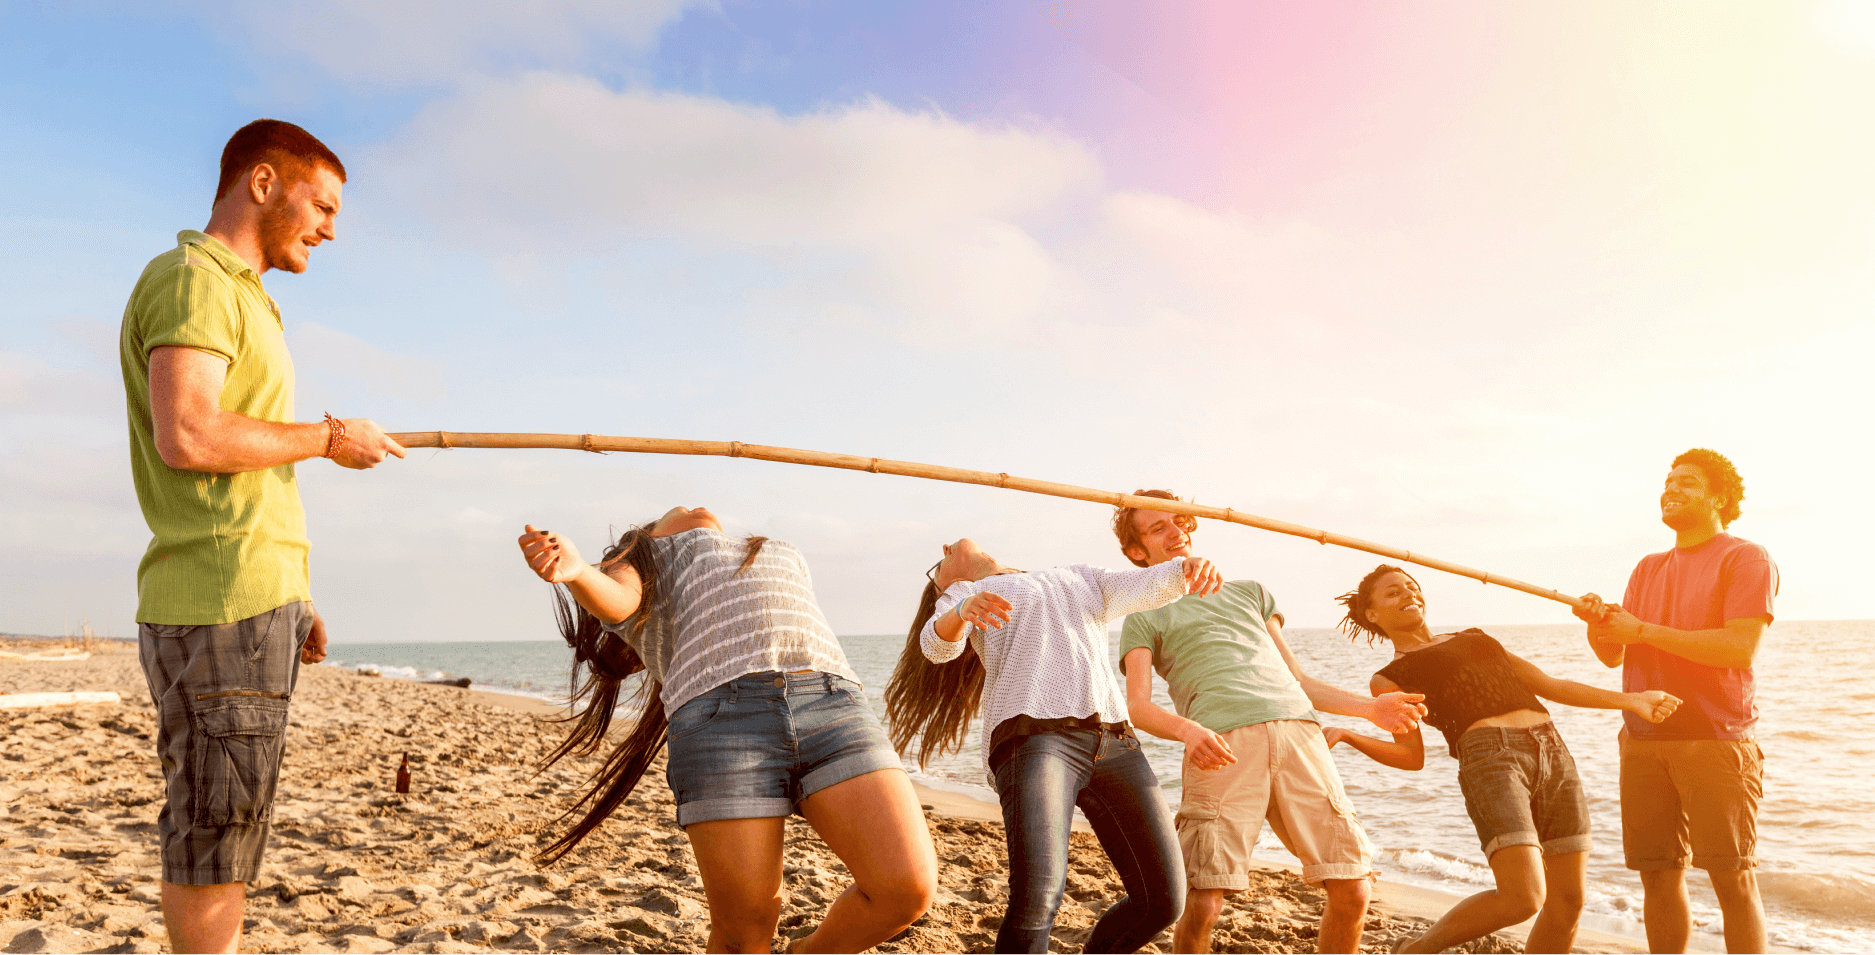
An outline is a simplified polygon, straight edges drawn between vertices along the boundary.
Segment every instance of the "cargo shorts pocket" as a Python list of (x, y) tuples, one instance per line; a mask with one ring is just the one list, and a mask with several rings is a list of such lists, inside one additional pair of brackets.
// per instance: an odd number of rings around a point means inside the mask
[(239, 826), (269, 821), (283, 753), (283, 739), (288, 717), (288, 700), (256, 696), (228, 698), (197, 711), (193, 717), (199, 738), (193, 776), (193, 823), (206, 826)]

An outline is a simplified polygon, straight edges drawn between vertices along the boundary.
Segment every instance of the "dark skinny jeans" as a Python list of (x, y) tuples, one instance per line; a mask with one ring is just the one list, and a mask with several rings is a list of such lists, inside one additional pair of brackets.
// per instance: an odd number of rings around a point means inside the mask
[(1119, 874), (1127, 893), (1101, 916), (1083, 948), (1088, 952), (1126, 953), (1138, 950), (1179, 918), (1184, 905), (1184, 866), (1170, 811), (1137, 740), (1105, 730), (1075, 729), (1028, 736), (1006, 746), (994, 770), (1008, 841), (1010, 899), (996, 940), (996, 952), (1045, 952), (1066, 884), (1073, 810), (1078, 804)]

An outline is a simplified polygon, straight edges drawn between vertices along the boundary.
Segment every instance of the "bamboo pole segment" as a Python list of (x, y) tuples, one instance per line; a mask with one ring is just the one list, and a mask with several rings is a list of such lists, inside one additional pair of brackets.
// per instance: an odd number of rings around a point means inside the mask
[(1226, 508), (1126, 494), (1009, 475), (887, 459), (723, 441), (608, 436), (592, 434), (511, 433), (465, 433), (437, 431), (394, 433), (388, 436), (407, 448), (562, 449), (599, 453), (615, 452), (738, 457), (792, 464), (837, 468), (1002, 488), (1118, 506), (1129, 506), (1189, 515), (1228, 522), (1361, 551), (1450, 573), (1577, 607), (1583, 606), (1577, 598), (1532, 584), (1395, 547)]

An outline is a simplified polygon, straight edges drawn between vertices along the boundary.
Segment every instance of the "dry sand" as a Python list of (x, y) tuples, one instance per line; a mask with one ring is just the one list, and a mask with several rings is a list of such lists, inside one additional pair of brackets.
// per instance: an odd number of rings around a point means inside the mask
[[(565, 764), (537, 777), (532, 769), (557, 732), (536, 717), (552, 707), (523, 698), (377, 678), (317, 665), (303, 669), (293, 706), (266, 873), (249, 888), (244, 950), (264, 952), (702, 951), (708, 928), (702, 888), (662, 776), (661, 759), (626, 806), (576, 852), (544, 872), (530, 858), (593, 762)], [(157, 901), (156, 817), (164, 790), (153, 748), (154, 714), (133, 647), (120, 645), (79, 663), (0, 662), (0, 691), (116, 690), (123, 703), (0, 713), (0, 796), (8, 810), (0, 835), (0, 949), (9, 952), (158, 952), (167, 946)], [(1006, 897), (1004, 841), (994, 807), (953, 794), (927, 792), (942, 884), (931, 912), (880, 952), (990, 951)], [(1277, 869), (1228, 902), (1216, 941), (1221, 952), (1312, 951), (1322, 895)], [(807, 933), (847, 881), (845, 868), (798, 818), (789, 823), (785, 861), (785, 903), (777, 945)], [(1090, 834), (1075, 833), (1068, 884), (1051, 951), (1078, 951), (1096, 917), (1119, 895), (1116, 876)], [(1433, 893), (1384, 887), (1364, 939), (1364, 951), (1384, 951), (1393, 939), (1420, 926), (1451, 900)], [(415, 773), (410, 795), (392, 793), (393, 769), (407, 751)], [(1463, 951), (1518, 952), (1521, 944), (1493, 935)], [(1620, 939), (1583, 938), (1592, 951), (1631, 951)]]

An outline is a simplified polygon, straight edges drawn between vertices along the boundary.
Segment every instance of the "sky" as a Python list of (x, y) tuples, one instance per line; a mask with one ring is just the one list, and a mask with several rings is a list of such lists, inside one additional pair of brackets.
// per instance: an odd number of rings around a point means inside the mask
[[(669, 3), (0, 3), (0, 632), (134, 634), (137, 562), (149, 538), (131, 487), (116, 333), (142, 265), (207, 220), (221, 147), (235, 128), (262, 115), (297, 122), (332, 146), (349, 168), (337, 233), (302, 274), (267, 273), (297, 366), (297, 417), (371, 417), (388, 431), (536, 431), (733, 440), (989, 470), (1113, 490), (1160, 487), (1209, 503), (1391, 544), (1560, 590), (1618, 596), (1639, 557), (1672, 546), (1656, 498), (1673, 456), (1696, 445), (1729, 454), (1748, 485), (1736, 534), (1766, 545), (1781, 568), (1780, 619), (1875, 618), (1861, 542), (1875, 536), (1875, 510), (1842, 503), (1872, 470), (1867, 366), (1875, 341), (1875, 9), (1859, 3), (985, 3)], [(741, 460), (526, 451), (420, 450), (369, 472), (302, 463), (316, 602), (336, 643), (552, 638), (549, 597), (514, 546), (524, 523), (561, 530), (594, 556), (611, 535), (678, 505), (713, 507), (730, 529), (794, 541), (808, 556), (823, 609), (839, 633), (902, 633), (939, 545), (969, 535), (1010, 566), (1124, 565), (1101, 506), (990, 489)], [(1207, 521), (1195, 541), (1228, 577), (1262, 580), (1292, 626), (1327, 626), (1373, 556)], [(1426, 570), (1429, 617), (1443, 625), (1568, 622), (1564, 605)]]

